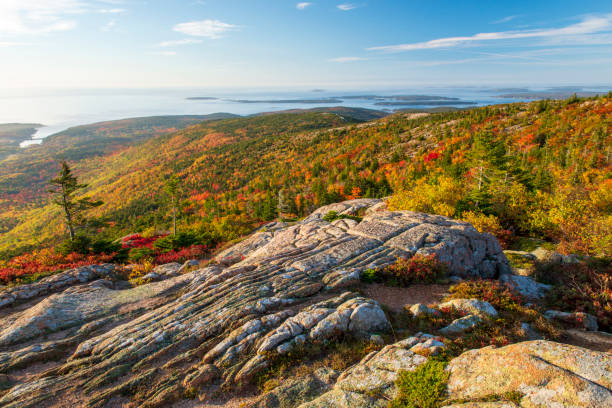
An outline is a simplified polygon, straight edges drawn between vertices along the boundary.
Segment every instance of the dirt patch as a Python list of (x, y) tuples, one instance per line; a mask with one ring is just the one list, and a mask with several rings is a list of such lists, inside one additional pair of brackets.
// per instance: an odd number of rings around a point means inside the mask
[(364, 295), (377, 301), (383, 305), (396, 312), (402, 311), (406, 305), (410, 305), (418, 303), (428, 304), (438, 303), (447, 295), (450, 285), (432, 284), (428, 285), (424, 284), (416, 284), (405, 288), (385, 286), (386, 285), (374, 283), (375, 284), (361, 284), (360, 289)]

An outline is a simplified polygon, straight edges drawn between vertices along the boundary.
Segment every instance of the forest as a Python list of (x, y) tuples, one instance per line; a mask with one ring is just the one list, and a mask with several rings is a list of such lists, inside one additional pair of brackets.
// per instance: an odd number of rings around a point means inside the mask
[[(0, 248), (2, 255), (0, 270), (4, 280), (35, 273), (49, 273), (62, 267), (96, 261), (98, 257), (118, 256), (124, 261), (183, 259), (202, 254), (236, 240), (267, 222), (275, 219), (296, 220), (324, 204), (360, 197), (389, 197), (389, 207), (440, 214), (469, 221), (482, 231), (492, 232), (507, 249), (516, 246), (526, 238), (543, 240), (563, 253), (574, 253), (606, 258), (612, 256), (612, 97), (608, 96), (509, 104), (431, 114), (402, 112), (370, 121), (331, 111), (285, 113), (212, 120), (138, 139), (132, 133), (107, 129), (107, 135), (122, 135), (117, 143), (105, 143), (106, 150), (100, 155), (70, 153), (68, 159), (79, 179), (88, 184), (85, 194), (105, 203), (89, 212), (100, 222), (85, 232), (90, 240), (79, 253), (62, 255), (59, 249), (66, 233), (61, 214), (49, 201), (45, 182), (56, 174), (59, 166), (56, 155), (41, 155), (31, 162), (14, 163), (0, 162), (3, 175), (0, 179)], [(172, 222), (170, 201), (164, 187), (173, 176), (179, 180), (178, 236), (168, 236)], [(35, 183), (26, 183), (26, 178), (44, 167)], [(116, 241), (130, 234), (139, 234), (134, 241)]]

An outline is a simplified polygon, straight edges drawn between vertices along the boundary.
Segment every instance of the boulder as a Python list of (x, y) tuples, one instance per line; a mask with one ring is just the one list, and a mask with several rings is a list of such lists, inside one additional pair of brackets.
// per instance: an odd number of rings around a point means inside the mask
[(474, 328), (484, 320), (478, 315), (469, 315), (461, 318), (456, 319), (447, 326), (439, 330), (439, 332), (445, 335), (455, 335), (460, 334), (466, 331)]
[(499, 314), (494, 307), (490, 303), (476, 299), (452, 299), (438, 305), (438, 310), (449, 309), (454, 309), (460, 312), (468, 314), (473, 314), (482, 316), (487, 317), (495, 317)]
[(340, 375), (337, 371), (324, 367), (315, 370), (313, 374), (303, 377), (289, 380), (275, 388), (271, 391), (264, 394), (255, 401), (247, 405), (248, 408), (292, 408), (304, 403), (312, 400), (330, 389), (332, 382)]
[(532, 278), (526, 276), (512, 275), (501, 275), (500, 281), (527, 299), (532, 300), (538, 300), (545, 296), (547, 292), (551, 289), (550, 285), (535, 282)]
[[(417, 335), (388, 346), (377, 352), (373, 352), (364, 357), (361, 362), (345, 371), (338, 379), (332, 390), (325, 393), (312, 401), (302, 404), (299, 408), (382, 408), (388, 406), (388, 400), (393, 399), (397, 394), (395, 383), (400, 371), (412, 371), (427, 361), (426, 355), (432, 355), (438, 352), (440, 347), (445, 348), (433, 336), (426, 334), (417, 334)], [(419, 353), (410, 350), (417, 349)]]
[(427, 315), (436, 315), (440, 313), (435, 309), (431, 308), (423, 304), (418, 303), (409, 307), (408, 310), (412, 313), (413, 317), (417, 317)]
[[(323, 207), (293, 225), (278, 224), (257, 232), (219, 254), (212, 265), (182, 274), (180, 264), (162, 265), (153, 271), (161, 281), (149, 282), (135, 288), (99, 285), (87, 286), (87, 282), (104, 278), (115, 267), (82, 269), (76, 274), (60, 274), (38, 285), (22, 287), (18, 293), (6, 288), (0, 299), (8, 304), (44, 293), (47, 297), (31, 307), (14, 308), (0, 318), (0, 344), (6, 352), (0, 359), (12, 367), (19, 361), (42, 361), (52, 353), (57, 363), (53, 368), (36, 376), (24, 377), (23, 381), (0, 395), (0, 406), (26, 408), (50, 405), (49, 396), (69, 397), (72, 404), (100, 407), (111, 404), (114, 399), (138, 391), (138, 400), (127, 402), (145, 407), (168, 406), (195, 388), (206, 388), (204, 396), (249, 381), (279, 357), (298, 347), (350, 336), (368, 339), (373, 334), (390, 329), (389, 321), (379, 303), (350, 292), (339, 294), (329, 291), (358, 282), (360, 273), (369, 268), (382, 268), (396, 262), (398, 258), (434, 254), (448, 265), (454, 275), (465, 277), (495, 277), (509, 271), (508, 263), (496, 240), (490, 235), (480, 233), (467, 223), (444, 217), (406, 211), (388, 211), (381, 199), (358, 199)], [(391, 395), (398, 369), (411, 369), (427, 359), (423, 356), (440, 352), (440, 343), (423, 335), (413, 344), (382, 349), (371, 362), (364, 362), (326, 393), (332, 401), (336, 396), (344, 401), (382, 403), (365, 392), (371, 385), (379, 385)], [(330, 211), (345, 214), (364, 214), (362, 221), (348, 220), (326, 221), (324, 217)], [(53, 331), (51, 344), (43, 345), (41, 336)], [(59, 286), (65, 291), (49, 296)]]
[(574, 346), (541, 340), (514, 344), (500, 348), (488, 347), (468, 351), (451, 361), (447, 368), (449, 373), (448, 390), (450, 400), (476, 400), (517, 391), (523, 395), (520, 407), (579, 407), (590, 408), (612, 406), (612, 354), (593, 351)]
[(553, 310), (549, 310), (544, 313), (544, 317), (557, 320), (584, 328), (585, 330), (592, 331), (598, 331), (598, 326), (597, 319), (593, 316), (589, 314), (582, 312), (565, 312)]

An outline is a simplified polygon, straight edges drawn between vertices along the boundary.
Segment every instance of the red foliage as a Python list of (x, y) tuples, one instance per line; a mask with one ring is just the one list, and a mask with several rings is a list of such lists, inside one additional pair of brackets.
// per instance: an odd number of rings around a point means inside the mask
[(192, 245), (192, 246), (184, 248), (177, 250), (167, 252), (156, 256), (154, 263), (159, 264), (164, 264), (173, 262), (177, 262), (181, 263), (191, 259), (196, 259), (203, 258), (208, 252), (208, 248), (204, 245)]
[(110, 262), (117, 254), (84, 255), (76, 253), (72, 253), (65, 256), (57, 253), (52, 250), (46, 249), (13, 258), (9, 261), (4, 263), (0, 263), (0, 280), (4, 283), (8, 283), (18, 278), (33, 275), (46, 275), (58, 271), (66, 270), (88, 265), (104, 263)]
[(426, 163), (429, 162), (439, 159), (441, 156), (441, 154), (437, 152), (430, 152), (425, 156), (424, 160)]
[(139, 234), (132, 234), (127, 236), (122, 239), (122, 247), (126, 249), (139, 248), (144, 248), (144, 247), (152, 249), (152, 245), (156, 240), (165, 236), (166, 235), (159, 235), (147, 238), (143, 237)]

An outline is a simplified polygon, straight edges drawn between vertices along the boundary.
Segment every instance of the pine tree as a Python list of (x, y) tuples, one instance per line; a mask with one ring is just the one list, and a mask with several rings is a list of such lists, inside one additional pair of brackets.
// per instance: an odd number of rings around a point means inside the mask
[(179, 193), (179, 181), (176, 176), (172, 176), (166, 183), (165, 188), (166, 193), (168, 194), (171, 200), (172, 211), (173, 219), (173, 235), (176, 236), (177, 232), (177, 222), (176, 224), (177, 216), (177, 212)]
[(64, 213), (65, 221), (69, 232), (70, 240), (74, 241), (76, 228), (84, 225), (87, 221), (84, 214), (86, 210), (102, 205), (103, 201), (93, 201), (88, 197), (76, 198), (77, 193), (87, 187), (87, 184), (80, 184), (72, 172), (66, 161), (62, 161), (62, 168), (57, 177), (48, 181), (55, 187), (47, 190), (56, 195), (52, 202), (61, 207)]

